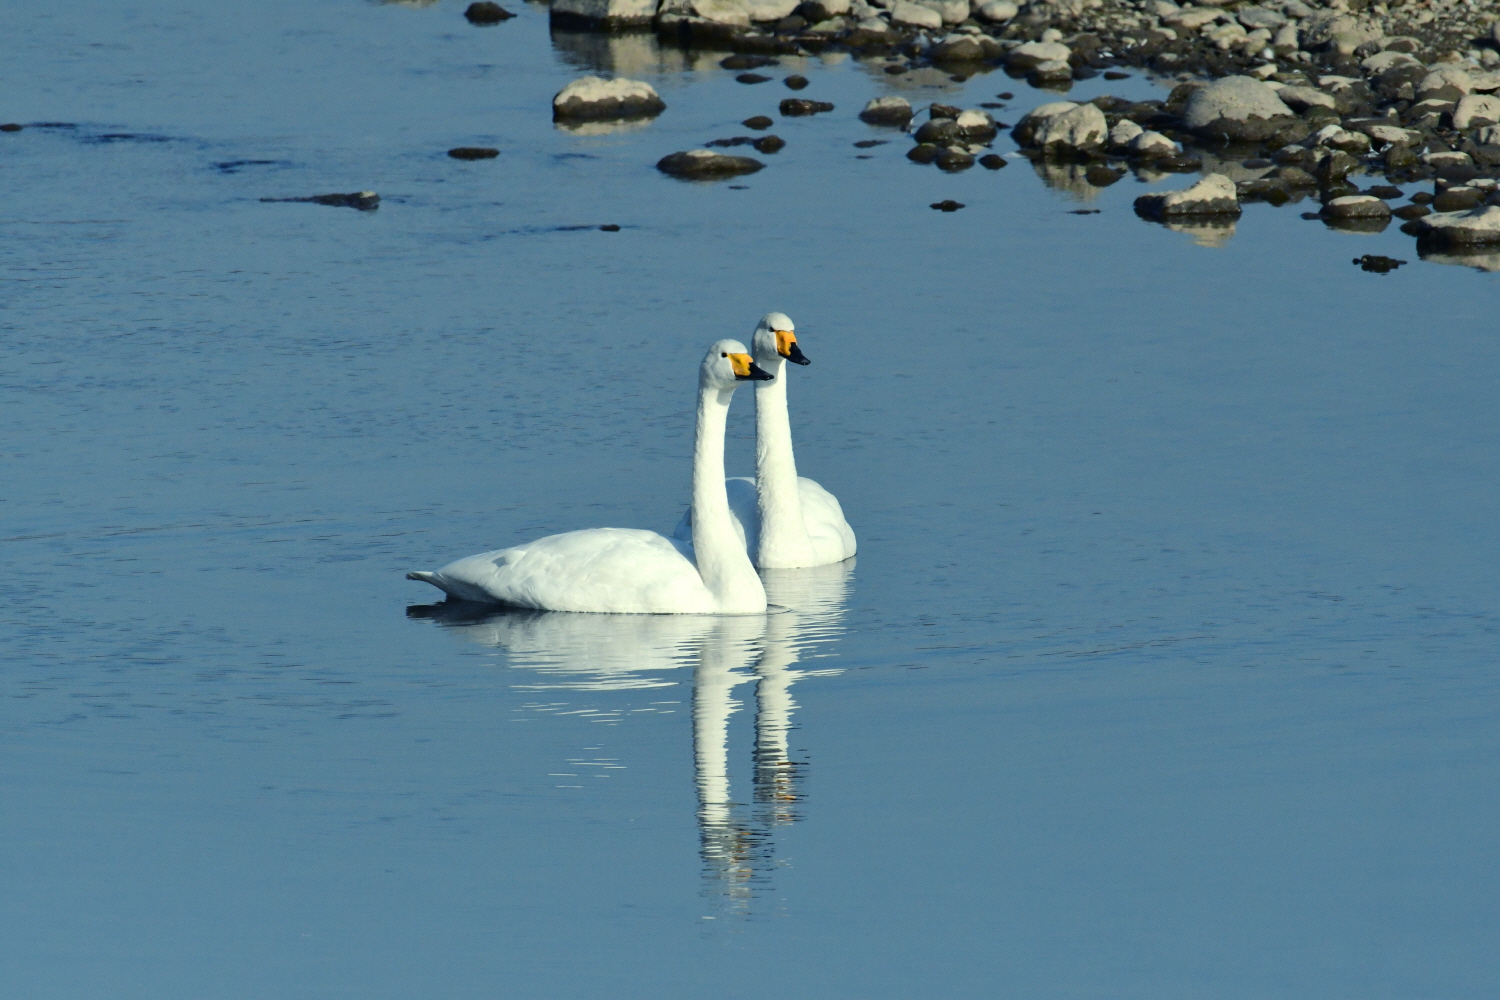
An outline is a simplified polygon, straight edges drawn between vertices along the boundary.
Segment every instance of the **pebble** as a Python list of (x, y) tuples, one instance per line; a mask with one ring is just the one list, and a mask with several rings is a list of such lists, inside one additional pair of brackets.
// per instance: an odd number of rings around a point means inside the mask
[(774, 124), (774, 120), (767, 116), (754, 116), (743, 121), (741, 124), (748, 128), (756, 130), (763, 130), (770, 127)]
[(473, 24), (480, 25), (490, 25), (499, 23), (516, 16), (496, 3), (485, 0), (469, 4), (464, 13), (465, 18)]
[(942, 150), (942, 147), (928, 143), (922, 143), (915, 146), (906, 154), (908, 159), (918, 163), (927, 164), (934, 162)]
[(931, 209), (939, 210), (945, 212), (954, 212), (965, 207), (965, 204), (949, 199), (930, 204)]
[(751, 144), (756, 150), (764, 154), (773, 154), (786, 147), (786, 141), (773, 134), (754, 140)]
[(795, 91), (799, 91), (809, 86), (810, 81), (804, 76), (794, 74), (785, 78), (783, 82), (786, 87)]
[(890, 8), (890, 21), (893, 26), (902, 26), (914, 28), (938, 29), (942, 27), (942, 16), (935, 10), (930, 7), (905, 0), (897, 0)]
[(866, 140), (856, 141), (853, 145), (857, 148), (866, 149), (885, 144), (888, 144), (889, 140), (870, 139)]
[(619, 232), (622, 228), (617, 224), (605, 224), (599, 226), (599, 230), (607, 232)]
[(707, 148), (669, 154), (656, 164), (658, 170), (673, 176), (694, 179), (707, 179), (740, 175), (755, 172), (763, 168), (764, 164), (752, 158), (715, 153)]
[(990, 153), (979, 158), (979, 164), (989, 170), (998, 170), (1007, 167), (1008, 163), (1004, 157), (998, 154)]
[(756, 84), (769, 82), (771, 78), (766, 76), (754, 73), (744, 73), (736, 76), (735, 80), (742, 84)]
[(458, 147), (448, 150), (447, 156), (462, 160), (475, 160), (496, 158), (500, 154), (498, 149), (482, 147)]
[(936, 158), (935, 162), (940, 169), (951, 172), (955, 172), (971, 168), (976, 161), (973, 155), (963, 150), (949, 147), (941, 149)]

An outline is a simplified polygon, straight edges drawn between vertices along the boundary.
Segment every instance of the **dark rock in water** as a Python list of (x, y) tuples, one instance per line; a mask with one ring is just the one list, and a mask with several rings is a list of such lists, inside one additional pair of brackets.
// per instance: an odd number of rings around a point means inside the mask
[(763, 130), (770, 127), (774, 124), (774, 120), (767, 116), (755, 116), (745, 120), (741, 124), (748, 128), (756, 130)]
[(1101, 214), (1102, 210), (1096, 209), (1078, 209), (1076, 210), (1070, 210), (1067, 214), (1082, 215)]
[(959, 138), (959, 130), (955, 119), (949, 118), (933, 118), (921, 126), (916, 132), (914, 137), (918, 143), (948, 144), (955, 141)]
[(975, 163), (975, 157), (966, 151), (952, 148), (942, 148), (935, 160), (936, 164), (940, 169), (951, 172), (955, 172), (971, 168)]
[(305, 197), (281, 198), (260, 198), (261, 202), (311, 203), (337, 207), (351, 207), (363, 211), (369, 211), (377, 209), (380, 203), (379, 195), (371, 190), (351, 193), (339, 193)]
[(1393, 210), (1393, 215), (1405, 221), (1412, 221), (1431, 214), (1431, 210), (1424, 205), (1418, 204), (1409, 204)]
[(1430, 192), (1420, 191), (1412, 195), (1410, 199), (1412, 203), (1422, 205), (1430, 203), (1433, 199), (1433, 195)]
[(943, 201), (931, 204), (930, 208), (946, 212), (954, 212), (964, 207), (964, 204), (949, 199)]
[(735, 77), (736, 81), (743, 84), (756, 84), (769, 82), (771, 78), (766, 76), (754, 73), (743, 73)]
[(884, 67), (884, 73), (891, 75), (899, 75), (907, 72), (908, 67), (900, 64), (893, 64)]
[(1391, 185), (1378, 185), (1370, 188), (1367, 193), (1379, 198), (1387, 200), (1404, 197), (1401, 189)]
[(780, 102), (779, 109), (781, 114), (788, 117), (799, 116), (807, 116), (822, 112), (834, 111), (833, 103), (795, 98), (787, 98)]
[(1317, 164), (1313, 172), (1320, 182), (1326, 185), (1342, 182), (1349, 173), (1359, 165), (1359, 161), (1351, 155), (1342, 151), (1334, 150), (1327, 157)]
[(1333, 220), (1368, 219), (1388, 219), (1392, 214), (1390, 207), (1382, 200), (1371, 195), (1354, 194), (1333, 198), (1327, 201), (1322, 208), (1322, 215), (1327, 219)]
[(773, 134), (759, 138), (753, 141), (752, 145), (758, 151), (764, 154), (773, 154), (785, 147), (786, 141)]
[(619, 232), (622, 228), (617, 224), (605, 224), (598, 227), (601, 231), (610, 232)]
[(962, 109), (957, 107), (939, 103), (934, 103), (929, 106), (929, 119), (957, 119), (962, 112)]
[(875, 147), (879, 145), (888, 144), (889, 140), (884, 140), (872, 139), (858, 141), (853, 144), (856, 148), (866, 149)]
[(620, 78), (606, 79), (595, 76), (585, 76), (568, 84), (553, 99), (553, 117), (555, 121), (576, 121), (613, 120), (648, 117), (661, 113), (666, 106), (654, 89), (648, 83)]
[(747, 70), (761, 68), (767, 66), (779, 65), (779, 60), (768, 56), (745, 54), (735, 54), (727, 57), (720, 61), (719, 65), (726, 70)]
[(1281, 168), (1275, 172), (1275, 178), (1290, 188), (1315, 187), (1318, 180), (1309, 172), (1298, 166), (1289, 165)]
[(943, 148), (933, 144), (923, 143), (914, 147), (906, 154), (908, 159), (918, 163), (927, 164), (935, 161)]
[(859, 118), (869, 124), (897, 126), (906, 126), (913, 118), (913, 110), (906, 98), (896, 97), (882, 97), (871, 100), (859, 114)]
[(1093, 187), (1106, 187), (1119, 181), (1126, 173), (1122, 170), (1118, 171), (1102, 164), (1090, 164), (1085, 171), (1084, 180)]
[(1468, 210), (1477, 207), (1483, 199), (1483, 192), (1474, 188), (1453, 188), (1436, 195), (1431, 203), (1432, 209), (1438, 212), (1451, 212)]
[(1131, 74), (1118, 71), (1110, 70), (1103, 73), (1103, 78), (1108, 81), (1116, 81), (1130, 78)]
[(996, 95), (1001, 101), (1008, 101), (1014, 99), (1014, 94), (1010, 92), (1001, 92)]
[(516, 16), (496, 3), (485, 0), (469, 4), (463, 15), (470, 23), (478, 25), (490, 25), (499, 23)]
[(775, 22), (775, 30), (780, 34), (798, 34), (809, 26), (809, 21), (798, 15), (794, 14)]
[(1254, 158), (1244, 161), (1242, 165), (1248, 169), (1262, 169), (1271, 167), (1273, 165), (1272, 161), (1261, 158)]
[(0, 124), (0, 132), (17, 132), (23, 129), (22, 125), (15, 123), (6, 123), (4, 124)]
[(705, 147), (731, 147), (752, 144), (755, 140), (747, 136), (738, 136), (733, 138), (712, 140), (705, 143)]
[(804, 76), (794, 74), (785, 78), (783, 82), (786, 87), (795, 91), (800, 91), (808, 86), (810, 81)]
[(1409, 262), (1396, 259), (1387, 256), (1366, 254), (1361, 257), (1353, 259), (1352, 263), (1361, 267), (1363, 271), (1385, 274)]
[(692, 179), (710, 179), (752, 173), (762, 169), (764, 164), (752, 158), (715, 153), (706, 149), (670, 153), (656, 164), (658, 170), (673, 176)]
[(490, 159), (498, 157), (499, 153), (498, 149), (483, 147), (459, 147), (448, 150), (447, 155), (454, 159), (467, 160), (473, 160)]
[(991, 153), (984, 156), (979, 159), (979, 164), (984, 167), (991, 170), (998, 170), (1008, 166), (1007, 162), (1004, 157), (998, 154)]

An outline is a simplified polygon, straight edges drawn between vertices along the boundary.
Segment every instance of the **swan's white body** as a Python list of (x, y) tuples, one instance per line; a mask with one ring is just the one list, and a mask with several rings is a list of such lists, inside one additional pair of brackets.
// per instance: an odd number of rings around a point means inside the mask
[(407, 577), (428, 582), (459, 599), (554, 611), (651, 614), (754, 614), (766, 611), (765, 591), (734, 528), (724, 485), (724, 433), (729, 404), (738, 381), (759, 376), (739, 341), (716, 342), (701, 366), (694, 454), (691, 545), (640, 529), (595, 528), (544, 537), (534, 542), (459, 559), (434, 572), (412, 572)]
[[(735, 527), (757, 568), (803, 568), (840, 562), (856, 554), (856, 539), (836, 497), (813, 480), (797, 476), (786, 393), (786, 358), (807, 364), (796, 344), (793, 322), (785, 314), (772, 312), (762, 319), (751, 342), (757, 364), (773, 376), (773, 380), (758, 384), (756, 392), (756, 424), (757, 478), (739, 477), (726, 481), (728, 500)], [(674, 538), (686, 542), (693, 537), (693, 515), (690, 507), (674, 531)]]

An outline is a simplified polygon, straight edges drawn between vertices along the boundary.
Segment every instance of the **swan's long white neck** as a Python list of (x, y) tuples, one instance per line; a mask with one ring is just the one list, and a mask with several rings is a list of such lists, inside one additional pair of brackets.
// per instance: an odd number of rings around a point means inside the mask
[(733, 526), (725, 487), (724, 450), (726, 420), (734, 390), (702, 386), (699, 394), (693, 468), (692, 503), (692, 531), (695, 563), (704, 583), (716, 599), (718, 611), (724, 613), (758, 613), (767, 609), (764, 588)]
[(763, 568), (796, 568), (811, 565), (816, 557), (807, 531), (800, 500), (800, 492), (791, 435), (786, 386), (787, 366), (778, 355), (775, 360), (757, 361), (774, 377), (774, 381), (758, 382), (756, 388), (756, 436), (758, 501), (761, 519), (757, 565)]

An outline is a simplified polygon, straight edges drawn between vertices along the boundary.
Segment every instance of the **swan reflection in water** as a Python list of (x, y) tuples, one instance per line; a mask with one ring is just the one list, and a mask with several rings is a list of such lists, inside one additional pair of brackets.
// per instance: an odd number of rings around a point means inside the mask
[[(773, 830), (801, 819), (803, 766), (791, 758), (790, 738), (796, 706), (790, 688), (803, 678), (836, 676), (841, 670), (809, 668), (819, 659), (833, 656), (833, 644), (844, 630), (843, 617), (855, 559), (843, 563), (807, 569), (761, 571), (772, 612), (763, 616), (617, 615), (519, 611), (453, 601), (408, 607), (408, 617), (429, 618), (477, 644), (505, 649), (509, 665), (538, 673), (534, 682), (515, 685), (519, 690), (612, 692), (672, 687), (672, 672), (691, 667), (693, 674), (692, 713), (698, 827), (705, 877), (734, 902), (747, 907), (757, 884), (765, 883), (776, 864)], [(752, 753), (751, 804), (736, 802), (732, 794), (728, 730), (731, 716), (742, 707), (734, 688), (755, 681), (755, 740)]]

